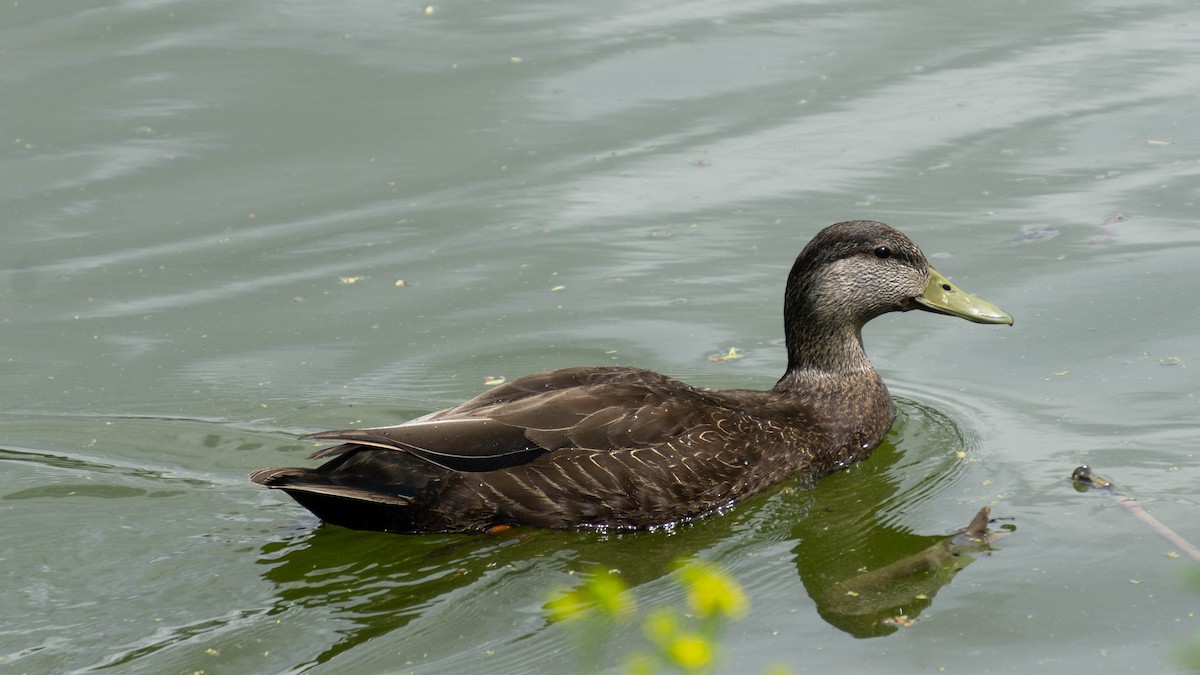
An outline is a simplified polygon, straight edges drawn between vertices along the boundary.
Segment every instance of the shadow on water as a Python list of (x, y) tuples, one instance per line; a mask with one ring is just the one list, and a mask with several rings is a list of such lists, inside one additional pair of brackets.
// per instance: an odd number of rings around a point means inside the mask
[[(632, 589), (672, 573), (679, 561), (699, 556), (719, 545), (750, 536), (792, 542), (795, 567), (819, 614), (833, 627), (859, 638), (885, 636), (914, 620), (953, 577), (974, 560), (973, 553), (989, 550), (987, 537), (915, 534), (903, 524), (907, 514), (941, 504), (938, 498), (962, 481), (970, 440), (947, 415), (917, 402), (898, 400), (900, 415), (888, 439), (867, 462), (821, 480), (813, 490), (793, 481), (746, 501), (730, 512), (667, 531), (615, 533), (514, 530), (498, 535), (400, 535), (354, 531), (327, 525), (262, 547), (259, 563), (269, 568), (262, 574), (277, 587), (277, 612), (293, 606), (330, 610), (350, 623), (312, 662), (322, 664), (366, 641), (402, 628), (467, 587), (536, 561), (552, 584), (563, 584), (562, 573), (617, 569)], [(955, 506), (951, 522), (965, 527), (982, 504)]]

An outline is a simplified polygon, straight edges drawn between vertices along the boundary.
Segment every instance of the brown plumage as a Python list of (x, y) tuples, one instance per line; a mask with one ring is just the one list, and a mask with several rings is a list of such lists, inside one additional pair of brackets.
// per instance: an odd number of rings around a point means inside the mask
[(919, 309), (956, 315), (981, 323), (1012, 323), (1011, 317), (986, 302), (962, 293), (931, 268), (920, 250), (905, 235), (881, 223), (854, 220), (825, 228), (800, 252), (787, 281), (784, 312), (788, 367), (770, 391), (700, 389), (648, 370), (625, 367), (580, 367), (534, 374), (497, 387), (461, 404), (397, 426), (318, 433), (303, 437), (340, 443), (309, 458), (332, 458), (319, 468), (267, 468), (251, 474), (251, 481), (284, 491), (325, 521), (352, 528), (405, 532), (484, 531), (500, 526), (644, 528), (682, 522), (708, 514), (796, 473), (814, 479), (867, 456), (883, 439), (895, 416), (887, 389), (862, 350), (861, 327), (885, 312)]

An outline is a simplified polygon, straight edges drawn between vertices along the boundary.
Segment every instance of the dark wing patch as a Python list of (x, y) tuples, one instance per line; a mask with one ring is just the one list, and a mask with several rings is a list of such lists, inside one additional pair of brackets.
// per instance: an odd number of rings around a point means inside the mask
[[(549, 374), (559, 383), (570, 386), (560, 390), (530, 387), (540, 392), (518, 399), (509, 399), (495, 405), (473, 406), (464, 413), (452, 409), (438, 415), (448, 417), (459, 414), (484, 416), (524, 430), (528, 438), (547, 450), (574, 448), (602, 451), (612, 451), (656, 445), (676, 438), (686, 430), (706, 424), (712, 410), (726, 407), (727, 401), (651, 371), (611, 368), (607, 369), (571, 369), (571, 377), (560, 377), (558, 371)], [(526, 377), (512, 383), (517, 386)], [(583, 370), (586, 376), (573, 372)]]
[(365, 446), (406, 452), (431, 463), (451, 470), (473, 472), (490, 471), (526, 463), (547, 451), (525, 437), (522, 430), (487, 418), (461, 418), (457, 419), (420, 421), (395, 426), (353, 430), (331, 431), (308, 435), (302, 438), (344, 443), (315, 453), (309, 458), (321, 458), (343, 453), (356, 447)]
[(662, 375), (641, 369), (588, 367), (561, 370), (527, 376), (499, 386), (464, 403), (405, 424), (367, 429), (321, 432), (303, 438), (343, 443), (316, 453), (311, 458), (330, 457), (366, 447), (403, 452), (442, 468), (463, 472), (486, 472), (526, 464), (549, 452), (571, 449), (611, 452), (654, 446), (677, 438), (684, 431), (709, 424), (714, 407), (723, 408), (728, 402)]

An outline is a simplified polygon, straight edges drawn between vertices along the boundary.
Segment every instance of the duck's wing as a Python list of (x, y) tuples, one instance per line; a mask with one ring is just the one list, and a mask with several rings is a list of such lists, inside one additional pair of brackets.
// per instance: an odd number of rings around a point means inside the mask
[(420, 420), (394, 426), (362, 429), (329, 431), (306, 435), (303, 439), (327, 441), (342, 444), (311, 454), (310, 460), (340, 455), (348, 451), (369, 447), (398, 451), (413, 455), (438, 466), (457, 471), (489, 471), (525, 463), (545, 453), (545, 449), (528, 440), (520, 429), (485, 418), (458, 418), (443, 420)]
[(524, 464), (544, 454), (567, 449), (616, 452), (662, 444), (704, 423), (723, 402), (710, 394), (651, 371), (627, 368), (573, 368), (531, 375), (500, 386), (462, 404), (401, 425), (363, 429), (322, 432), (304, 438), (343, 443), (315, 453), (312, 458), (328, 457), (364, 446), (401, 451), (454, 471), (488, 471)]

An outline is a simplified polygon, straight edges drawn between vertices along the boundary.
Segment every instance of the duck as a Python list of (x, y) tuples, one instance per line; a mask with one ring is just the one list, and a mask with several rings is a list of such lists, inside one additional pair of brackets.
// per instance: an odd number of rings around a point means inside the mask
[(897, 414), (887, 388), (865, 353), (861, 332), (867, 321), (886, 313), (919, 310), (959, 317), (980, 324), (1013, 324), (1013, 318), (995, 305), (962, 291), (932, 267), (918, 246), (899, 230), (879, 222), (855, 219), (822, 228), (800, 252), (789, 273), (784, 293), (785, 372), (770, 390), (699, 388), (651, 370), (626, 366), (579, 366), (527, 375), (499, 385), (463, 403), (397, 425), (318, 432), (300, 438), (334, 445), (314, 452), (308, 459), (328, 461), (315, 468), (289, 467), (260, 469), (250, 475), (251, 482), (284, 492), (326, 523), (354, 529), (401, 533), (496, 532), (515, 527), (615, 530), (668, 528), (731, 509), (736, 503), (792, 476), (810, 482), (864, 459), (883, 441)]

